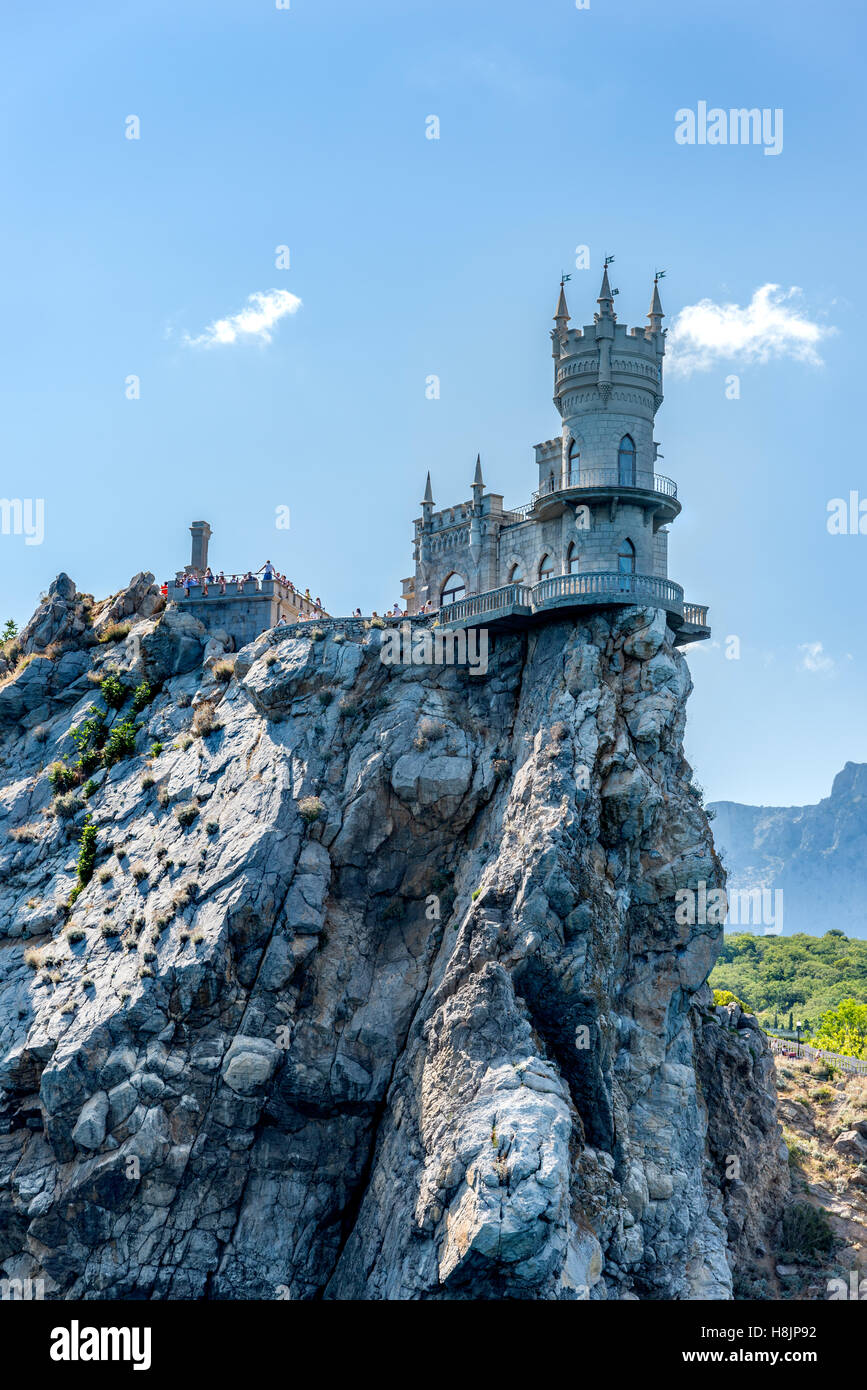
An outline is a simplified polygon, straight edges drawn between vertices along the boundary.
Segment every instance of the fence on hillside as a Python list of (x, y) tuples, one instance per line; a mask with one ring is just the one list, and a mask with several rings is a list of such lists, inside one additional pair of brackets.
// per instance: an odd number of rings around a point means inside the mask
[(779, 1038), (769, 1037), (769, 1042), (772, 1052), (778, 1055), (800, 1057), (811, 1061), (818, 1060), (825, 1060), (841, 1070), (857, 1074), (867, 1075), (867, 1060), (843, 1056), (802, 1043)]

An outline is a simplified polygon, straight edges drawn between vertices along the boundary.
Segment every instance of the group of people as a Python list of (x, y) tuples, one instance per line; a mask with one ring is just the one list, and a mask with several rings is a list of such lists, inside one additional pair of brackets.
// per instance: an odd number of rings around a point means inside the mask
[[(306, 601), (308, 611), (302, 611), (299, 620), (306, 621), (316, 616), (312, 609), (322, 611), (320, 596), (312, 598), (308, 587), (302, 592), (296, 589), (291, 580), (274, 568), (269, 559), (255, 574), (251, 571), (242, 574), (226, 576), (221, 569), (216, 575), (209, 566), (203, 573), (192, 570), (186, 571), (180, 583), (188, 599), (193, 589), (201, 589), (202, 597), (207, 598), (212, 587), (217, 588), (220, 595), (224, 595), (229, 585), (236, 585), (239, 594), (244, 592), (245, 585), (250, 582), (258, 582), (259, 576), (264, 581), (274, 580), (295, 595), (301, 607), (301, 599)], [(381, 615), (387, 620), (405, 617), (399, 601), (395, 601), (392, 608)], [(418, 609), (419, 616), (436, 611), (436, 605), (430, 599)], [(363, 617), (362, 610), (357, 606), (352, 617), (359, 619)], [(168, 592), (168, 585), (163, 585), (160, 590), (165, 596)], [(281, 616), (278, 625), (285, 625), (289, 620)], [(379, 614), (374, 610), (371, 617), (380, 618)]]
[(308, 587), (301, 593), (288, 578), (273, 567), (269, 560), (255, 574), (249, 570), (243, 574), (226, 576), (222, 570), (216, 576), (209, 566), (202, 575), (195, 571), (186, 571), (181, 582), (187, 599), (192, 589), (200, 587), (202, 596), (207, 598), (211, 587), (217, 587), (221, 596), (226, 593), (228, 585), (235, 584), (239, 593), (243, 593), (247, 582), (258, 582), (259, 575), (263, 581), (275, 580), (299, 598), (304, 598), (308, 605), (315, 605), (316, 609), (321, 609), (320, 597), (312, 598)]

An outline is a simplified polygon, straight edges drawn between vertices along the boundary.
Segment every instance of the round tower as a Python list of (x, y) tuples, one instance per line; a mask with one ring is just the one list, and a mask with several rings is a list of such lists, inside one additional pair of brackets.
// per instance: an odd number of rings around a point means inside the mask
[(606, 261), (594, 323), (581, 329), (570, 328), (563, 286), (552, 332), (555, 378), (554, 402), (562, 420), (564, 473), (597, 469), (623, 471), (624, 482), (635, 476), (634, 486), (652, 480), (658, 450), (653, 438), (655, 415), (663, 399), (662, 375), (665, 347), (658, 284), (655, 279), (648, 328), (631, 328), (617, 322)]

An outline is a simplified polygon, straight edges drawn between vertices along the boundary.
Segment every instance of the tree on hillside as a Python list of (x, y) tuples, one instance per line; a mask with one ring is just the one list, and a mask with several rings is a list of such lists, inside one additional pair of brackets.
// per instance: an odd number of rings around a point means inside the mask
[(16, 621), (10, 618), (6, 622), (0, 638), (4, 643), (13, 639), (18, 635), (18, 626)]
[(867, 1057), (867, 1005), (858, 1003), (855, 999), (846, 999), (835, 1009), (827, 1011), (820, 1020), (814, 1042), (816, 1046), (846, 1056)]

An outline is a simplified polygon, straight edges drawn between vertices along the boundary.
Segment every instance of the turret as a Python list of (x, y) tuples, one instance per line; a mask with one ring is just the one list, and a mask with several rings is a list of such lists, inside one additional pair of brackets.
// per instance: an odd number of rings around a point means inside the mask
[(421, 504), (422, 512), (421, 532), (419, 552), (419, 559), (422, 564), (430, 563), (431, 553), (431, 527), (434, 502), (432, 492), (430, 473), (428, 471), (424, 496)]
[(474, 564), (478, 564), (482, 541), (481, 523), (482, 501), (484, 490), (484, 485), (479, 454), (477, 458), (472, 486), (473, 502), (472, 514), (470, 522), (469, 543), (470, 554)]
[(480, 459), (480, 455), (477, 455), (475, 470), (472, 486), (473, 500), (474, 510), (479, 511), (481, 507), (484, 490), (484, 482), (482, 474)]
[[(602, 284), (597, 302), (599, 306), (599, 312), (594, 316), (597, 327), (597, 336), (600, 336), (600, 326), (616, 322), (616, 315), (614, 311), (614, 298), (610, 286), (608, 274), (608, 265), (614, 258), (610, 257), (605, 259)], [(607, 334), (607, 328), (603, 327), (602, 332)]]
[(665, 271), (656, 273), (654, 278), (652, 298), (648, 315), (649, 325), (645, 332), (646, 338), (651, 338), (657, 334), (662, 334), (662, 320), (664, 316), (658, 289), (658, 279), (665, 275)]
[(432, 491), (430, 472), (427, 475), (425, 493), (421, 504), (422, 508), (422, 519), (425, 526), (429, 525), (431, 520), (434, 502)]
[(559, 298), (554, 320), (557, 330), (565, 330), (568, 326), (570, 317), (565, 295), (565, 280), (561, 278)]

